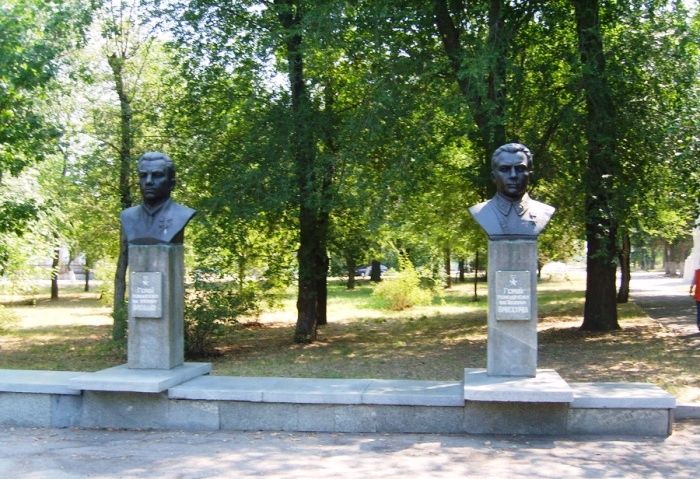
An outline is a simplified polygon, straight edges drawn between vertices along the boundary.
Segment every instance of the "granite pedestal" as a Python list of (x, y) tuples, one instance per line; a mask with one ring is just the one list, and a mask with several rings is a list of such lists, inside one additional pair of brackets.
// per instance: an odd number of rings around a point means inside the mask
[(184, 303), (184, 273), (183, 246), (179, 244), (158, 244), (154, 245), (129, 245), (129, 266), (130, 274), (128, 320), (128, 367), (132, 369), (171, 369), (182, 365), (184, 361), (184, 325), (183, 321)]
[(490, 376), (502, 376), (535, 377), (537, 364), (537, 298), (536, 294), (537, 276), (537, 239), (490, 239), (488, 243), (488, 328), (487, 351), (487, 371)]

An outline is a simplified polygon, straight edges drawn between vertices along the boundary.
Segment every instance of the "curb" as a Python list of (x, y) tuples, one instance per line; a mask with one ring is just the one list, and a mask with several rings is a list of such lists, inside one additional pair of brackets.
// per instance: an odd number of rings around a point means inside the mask
[(674, 413), (674, 417), (676, 420), (693, 419), (700, 419), (700, 403), (681, 403), (676, 406)]

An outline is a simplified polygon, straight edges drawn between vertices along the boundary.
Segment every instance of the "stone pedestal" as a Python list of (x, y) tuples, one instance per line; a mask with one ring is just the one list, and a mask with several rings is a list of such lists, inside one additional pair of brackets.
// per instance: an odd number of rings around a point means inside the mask
[(487, 352), (487, 373), (491, 376), (535, 377), (537, 365), (537, 243), (534, 239), (510, 239), (488, 240), (488, 329)]
[(184, 303), (184, 272), (183, 245), (158, 244), (156, 245), (129, 245), (129, 252), (128, 353), (128, 369), (170, 369), (183, 365), (184, 359), (184, 325), (183, 321)]

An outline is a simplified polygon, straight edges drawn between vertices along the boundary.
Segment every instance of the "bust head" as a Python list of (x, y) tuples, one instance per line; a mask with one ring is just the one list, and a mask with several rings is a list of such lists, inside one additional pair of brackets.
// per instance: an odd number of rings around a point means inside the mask
[(529, 149), (523, 145), (518, 143), (510, 143), (502, 146), (495, 150), (491, 158), (491, 165), (492, 169), (491, 174), (493, 180), (499, 193), (512, 201), (520, 199), (526, 193), (532, 173), (532, 155)]
[(137, 166), (139, 181), (139, 185), (144, 204), (148, 206), (156, 206), (169, 198), (170, 194), (176, 183), (174, 162), (165, 154), (160, 152), (145, 152), (138, 160)]

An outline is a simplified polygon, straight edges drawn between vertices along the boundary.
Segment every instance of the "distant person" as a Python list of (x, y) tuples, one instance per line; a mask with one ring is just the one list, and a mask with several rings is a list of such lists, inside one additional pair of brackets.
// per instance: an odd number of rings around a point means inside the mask
[(700, 267), (694, 271), (694, 273), (690, 287), (690, 294), (694, 297), (696, 304), (696, 321), (698, 329), (700, 330), (700, 289), (698, 286), (700, 283)]
[(121, 214), (122, 229), (129, 244), (183, 244), (184, 228), (197, 211), (174, 202), (170, 198), (171, 192), (176, 183), (174, 162), (165, 154), (160, 152), (147, 152), (140, 157), (137, 162), (139, 185), (143, 200), (143, 204), (123, 210)]
[(486, 202), (480, 203), (469, 208), (470, 213), (491, 239), (509, 237), (536, 238), (546, 226), (555, 210), (553, 207), (531, 199), (527, 193), (529, 182), (533, 173), (533, 163), (531, 151), (524, 145), (517, 143), (510, 143), (497, 148), (491, 157), (491, 176), (496, 186), (497, 192), (495, 196)]

